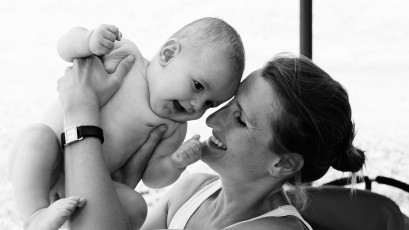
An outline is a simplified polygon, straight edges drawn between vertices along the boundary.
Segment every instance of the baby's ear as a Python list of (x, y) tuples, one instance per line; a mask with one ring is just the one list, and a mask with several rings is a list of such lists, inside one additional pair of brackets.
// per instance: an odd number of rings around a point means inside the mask
[(174, 38), (171, 38), (164, 44), (160, 51), (160, 53), (159, 62), (161, 66), (165, 66), (171, 62), (180, 52), (181, 49), (180, 44), (178, 40)]

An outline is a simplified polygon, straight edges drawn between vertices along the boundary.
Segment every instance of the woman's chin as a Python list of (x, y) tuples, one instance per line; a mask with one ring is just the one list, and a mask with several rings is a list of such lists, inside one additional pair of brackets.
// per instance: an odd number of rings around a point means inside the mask
[(209, 139), (203, 142), (202, 143), (202, 156), (201, 158), (205, 163), (208, 158), (208, 160), (212, 160), (219, 159), (225, 156), (226, 152), (226, 150), (219, 148), (209, 137)]

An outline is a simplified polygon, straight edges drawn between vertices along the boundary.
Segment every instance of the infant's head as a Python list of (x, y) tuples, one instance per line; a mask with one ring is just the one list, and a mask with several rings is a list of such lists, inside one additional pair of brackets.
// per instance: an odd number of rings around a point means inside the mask
[(161, 48), (152, 60), (147, 71), (150, 96), (150, 103), (152, 110), (158, 115), (173, 120), (183, 122), (200, 118), (208, 108), (215, 107), (228, 100), (233, 96), (239, 85), (241, 77), (243, 73), (245, 60), (244, 49), (241, 39), (239, 35), (234, 28), (222, 20), (214, 18), (204, 18), (193, 22), (185, 26), (170, 37)]

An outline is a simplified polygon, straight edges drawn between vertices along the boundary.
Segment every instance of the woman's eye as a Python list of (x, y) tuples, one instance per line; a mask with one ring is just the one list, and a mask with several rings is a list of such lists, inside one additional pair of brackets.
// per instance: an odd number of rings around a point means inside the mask
[(246, 124), (242, 121), (240, 117), (237, 117), (236, 119), (239, 124), (244, 127), (246, 127)]
[(194, 81), (194, 86), (196, 90), (200, 91), (204, 90), (204, 86), (203, 88), (202, 84), (198, 83), (200, 82)]

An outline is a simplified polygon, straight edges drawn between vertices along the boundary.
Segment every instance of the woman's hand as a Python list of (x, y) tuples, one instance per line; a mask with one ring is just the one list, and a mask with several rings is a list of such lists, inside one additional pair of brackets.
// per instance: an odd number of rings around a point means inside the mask
[[(134, 189), (141, 179), (151, 156), (154, 150), (159, 143), (167, 129), (166, 125), (161, 125), (154, 128), (147, 139), (126, 163), (124, 166), (112, 174), (112, 178), (116, 181), (126, 185), (133, 189)], [(135, 168), (135, 165), (140, 166)], [(140, 167), (141, 165), (146, 167)]]
[(124, 78), (131, 68), (135, 60), (135, 56), (129, 55), (122, 60), (117, 67), (115, 72), (111, 74), (107, 73), (100, 58), (93, 56), (88, 57), (84, 59), (75, 59), (72, 67), (67, 68), (64, 76), (59, 79), (57, 89), (59, 93), (59, 98), (65, 109), (70, 108), (73, 106), (77, 107), (82, 105), (86, 107), (93, 106), (101, 107), (111, 98), (121, 85)]

